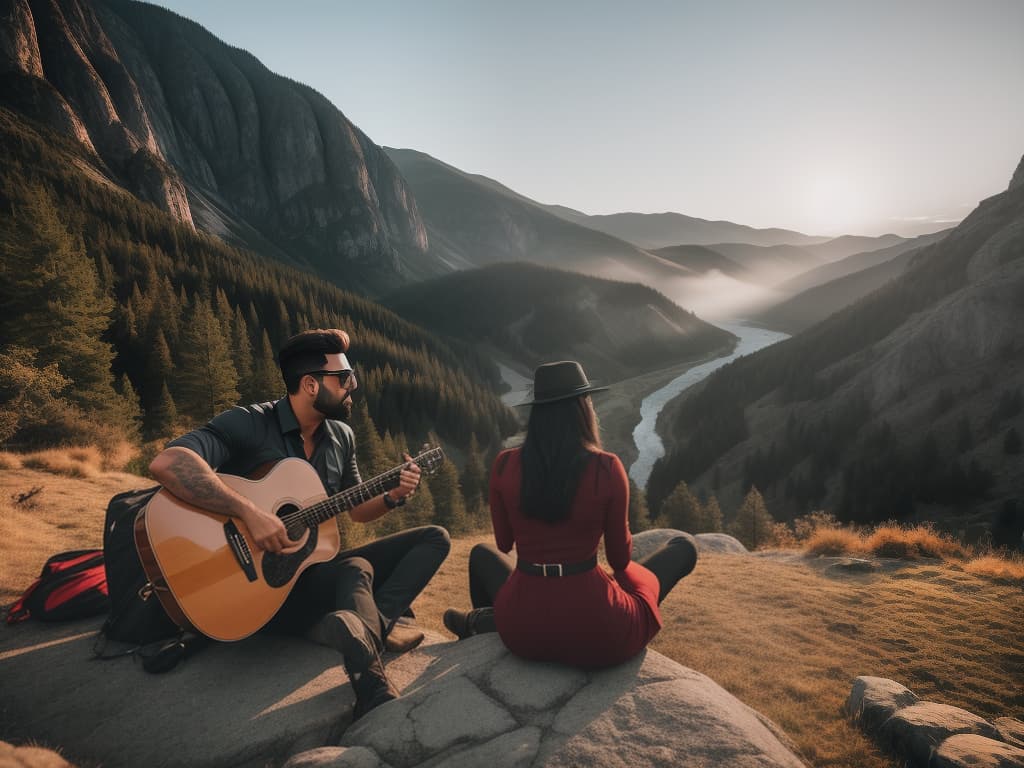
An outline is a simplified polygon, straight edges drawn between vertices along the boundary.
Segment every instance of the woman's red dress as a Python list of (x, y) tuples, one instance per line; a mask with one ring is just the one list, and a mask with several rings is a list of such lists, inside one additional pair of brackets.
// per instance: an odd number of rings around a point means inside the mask
[(573, 564), (594, 557), (603, 534), (607, 559), (614, 572), (611, 576), (600, 566), (584, 573), (559, 578), (534, 575), (515, 570), (501, 588), (495, 602), (495, 618), (500, 636), (507, 647), (520, 657), (594, 668), (618, 664), (639, 653), (662, 627), (658, 605), (659, 583), (653, 572), (630, 560), (632, 540), (628, 525), (628, 477), (616, 454), (598, 451), (583, 470), (567, 521), (551, 524), (523, 516), (520, 506), (521, 457), (519, 448), (502, 452), (495, 461), (490, 480), (490, 506), (497, 547), (507, 554), (515, 544), (518, 557), (525, 562)]

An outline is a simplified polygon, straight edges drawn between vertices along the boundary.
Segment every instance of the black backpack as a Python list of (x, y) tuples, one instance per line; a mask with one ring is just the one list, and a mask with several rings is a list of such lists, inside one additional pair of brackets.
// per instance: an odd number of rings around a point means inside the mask
[(103, 547), (111, 613), (101, 630), (101, 638), (142, 646), (179, 637), (183, 631), (170, 619), (153, 593), (137, 552), (134, 536), (134, 525), (136, 517), (158, 490), (157, 486), (149, 489), (125, 492), (114, 496), (110, 501), (106, 512)]
[(102, 550), (91, 549), (65, 552), (54, 555), (46, 561), (38, 578), (8, 610), (5, 623), (12, 624), (32, 618), (43, 621), (68, 621), (92, 616), (107, 611), (110, 604)]

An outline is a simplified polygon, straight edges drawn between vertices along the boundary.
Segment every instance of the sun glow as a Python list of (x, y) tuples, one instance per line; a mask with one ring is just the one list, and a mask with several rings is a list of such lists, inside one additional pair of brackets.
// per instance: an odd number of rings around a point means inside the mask
[(807, 233), (825, 235), (856, 234), (865, 219), (866, 201), (865, 185), (859, 175), (841, 168), (817, 167), (801, 179), (796, 188), (796, 199), (803, 220), (807, 222), (804, 229)]

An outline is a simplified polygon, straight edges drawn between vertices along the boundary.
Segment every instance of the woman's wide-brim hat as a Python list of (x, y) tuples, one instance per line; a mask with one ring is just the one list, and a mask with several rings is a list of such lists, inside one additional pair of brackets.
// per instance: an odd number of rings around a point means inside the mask
[(606, 391), (608, 387), (596, 386), (589, 381), (581, 365), (574, 361), (560, 361), (541, 365), (535, 369), (532, 401), (519, 404), (524, 406), (545, 404), (580, 396), (593, 392)]

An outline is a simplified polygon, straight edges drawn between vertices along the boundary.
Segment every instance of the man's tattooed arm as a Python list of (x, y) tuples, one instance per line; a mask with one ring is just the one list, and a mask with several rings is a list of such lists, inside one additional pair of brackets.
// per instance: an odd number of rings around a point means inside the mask
[(211, 512), (238, 517), (244, 516), (246, 507), (252, 506), (250, 502), (224, 484), (209, 465), (195, 452), (187, 448), (177, 446), (166, 449), (156, 457), (150, 466), (150, 471), (157, 480), (176, 497)]
[(180, 499), (210, 512), (241, 518), (245, 523), (254, 542), (259, 548), (275, 552), (293, 551), (302, 545), (291, 541), (281, 520), (271, 513), (260, 509), (251, 501), (225, 485), (207, 463), (195, 452), (185, 447), (175, 446), (164, 450), (154, 459), (150, 466), (151, 473), (167, 490)]

